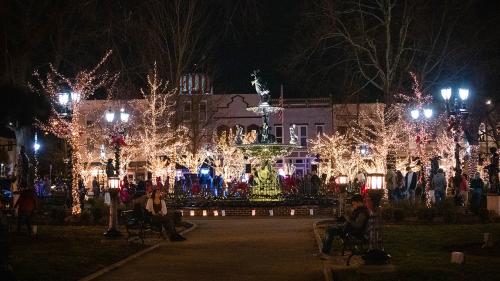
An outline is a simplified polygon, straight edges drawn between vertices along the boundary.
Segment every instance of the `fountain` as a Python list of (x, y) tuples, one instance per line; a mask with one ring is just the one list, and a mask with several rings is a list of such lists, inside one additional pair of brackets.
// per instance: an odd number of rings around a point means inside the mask
[(260, 160), (260, 167), (254, 176), (255, 185), (251, 189), (251, 199), (255, 201), (263, 201), (278, 200), (278, 196), (281, 192), (278, 181), (278, 175), (273, 167), (275, 163), (275, 158), (286, 156), (294, 149), (302, 147), (297, 144), (298, 139), (295, 130), (295, 125), (290, 126), (290, 144), (281, 144), (276, 142), (276, 137), (271, 133), (272, 131), (269, 125), (269, 115), (277, 113), (285, 109), (281, 107), (275, 107), (270, 105), (270, 99), (269, 90), (260, 81), (257, 70), (252, 75), (253, 79), (252, 83), (255, 87), (256, 91), (260, 98), (259, 106), (246, 108), (247, 110), (253, 112), (262, 116), (262, 126), (259, 130), (258, 135), (254, 143), (250, 144), (242, 144), (242, 128), (238, 126), (235, 145), (244, 152), (245, 156), (256, 158)]

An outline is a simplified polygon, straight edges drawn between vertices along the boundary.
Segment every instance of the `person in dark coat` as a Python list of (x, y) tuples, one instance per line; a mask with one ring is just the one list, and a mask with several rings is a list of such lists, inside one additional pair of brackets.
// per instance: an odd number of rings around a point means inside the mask
[(370, 213), (368, 209), (363, 202), (363, 197), (359, 194), (354, 194), (351, 199), (351, 203), (354, 209), (352, 213), (349, 217), (342, 216), (338, 220), (340, 224), (330, 227), (325, 230), (325, 238), (323, 242), (323, 246), (322, 250), (318, 256), (322, 259), (326, 259), (330, 258), (329, 254), (331, 251), (333, 240), (336, 237), (345, 238), (348, 234), (360, 239), (367, 239), (367, 229)]
[(405, 192), (409, 193), (409, 198), (411, 203), (415, 203), (415, 192), (417, 184), (417, 180), (418, 176), (415, 172), (413, 172), (409, 165), (406, 169), (407, 172), (405, 176), (405, 183), (404, 181), (405, 187)]

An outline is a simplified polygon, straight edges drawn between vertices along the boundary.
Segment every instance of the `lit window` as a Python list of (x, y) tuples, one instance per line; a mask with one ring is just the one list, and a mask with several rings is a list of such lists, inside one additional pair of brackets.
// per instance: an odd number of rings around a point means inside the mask
[(307, 147), (307, 125), (298, 125), (298, 134), (300, 142), (300, 145), (304, 147)]
[(283, 143), (283, 129), (282, 125), (276, 125), (275, 128), (276, 142), (279, 143)]
[(316, 135), (320, 136), (323, 135), (324, 131), (324, 125), (322, 124), (318, 125), (316, 125)]

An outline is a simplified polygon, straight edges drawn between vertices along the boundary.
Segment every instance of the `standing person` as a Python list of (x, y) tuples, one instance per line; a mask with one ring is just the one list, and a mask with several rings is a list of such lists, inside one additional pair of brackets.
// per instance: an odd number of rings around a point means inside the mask
[(174, 213), (168, 213), (165, 201), (161, 199), (161, 194), (159, 190), (155, 189), (152, 193), (152, 196), (148, 200), (146, 204), (146, 209), (150, 217), (152, 223), (157, 225), (163, 228), (171, 241), (183, 241), (186, 239), (176, 232), (175, 226)]
[(432, 181), (432, 186), (434, 189), (435, 202), (438, 203), (444, 200), (445, 196), (446, 187), (447, 187), (446, 177), (445, 177), (443, 169), (439, 168), (436, 174), (433, 176)]
[(51, 196), (51, 182), (49, 178), (50, 177), (46, 175), (44, 178), (43, 186), (44, 192), (44, 196), (46, 197)]
[(409, 195), (410, 204), (411, 203), (415, 203), (415, 193), (417, 182), (417, 177), (416, 173), (412, 171), (411, 167), (408, 166), (406, 169), (407, 172), (405, 176), (405, 190)]
[(484, 184), (483, 180), (482, 180), (479, 172), (475, 172), (474, 177), (470, 182), (470, 186), (473, 192), (472, 191), (472, 196), (471, 205), (474, 209), (478, 210), (481, 206), (482, 193), (483, 193), (484, 188)]
[(312, 192), (313, 194), (317, 194), (320, 188), (321, 184), (321, 180), (319, 176), (318, 176), (316, 171), (313, 171), (312, 173), (311, 180), (312, 188)]
[(82, 211), (84, 208), (84, 204), (85, 200), (86, 190), (83, 179), (81, 175), (79, 175), (78, 178), (78, 185), (79, 197), (80, 207)]
[(95, 198), (98, 198), (100, 194), (100, 189), (99, 184), (97, 180), (97, 177), (94, 176), (92, 183), (92, 190)]
[(463, 206), (468, 206), (469, 196), (469, 182), (468, 175), (465, 173), (463, 173), (461, 179), (459, 187), (460, 189), (460, 195), (463, 201)]
[(392, 165), (388, 165), (388, 169), (385, 177), (386, 185), (388, 192), (388, 198), (390, 203), (393, 203), (397, 201), (397, 196), (395, 192), (397, 188), (397, 176)]
[(404, 186), (404, 177), (401, 171), (397, 169), (396, 174), (396, 179), (397, 185), (395, 193), (398, 201), (401, 199), (405, 198), (405, 195), (403, 190)]
[(37, 202), (35, 193), (33, 189), (25, 189), (21, 191), (19, 199), (15, 202), (14, 208), (18, 208), (18, 213), (17, 232), (20, 232), (23, 222), (26, 224), (29, 236), (33, 235), (32, 234), (32, 226), (31, 224), (34, 213), (37, 207)]

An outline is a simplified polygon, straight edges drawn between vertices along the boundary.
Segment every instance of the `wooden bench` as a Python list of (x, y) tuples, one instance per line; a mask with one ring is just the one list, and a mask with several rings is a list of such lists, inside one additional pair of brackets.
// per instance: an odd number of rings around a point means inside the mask
[(162, 231), (161, 227), (154, 226), (144, 220), (144, 217), (138, 217), (133, 210), (122, 211), (122, 216), (127, 233), (127, 242), (131, 242), (132, 238), (140, 239), (142, 244), (144, 244), (144, 239), (147, 233), (152, 233), (150, 232), (158, 233), (159, 237), (162, 237)]

